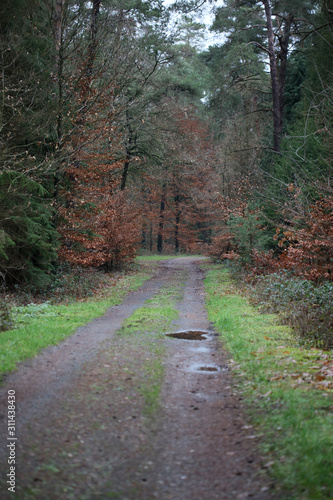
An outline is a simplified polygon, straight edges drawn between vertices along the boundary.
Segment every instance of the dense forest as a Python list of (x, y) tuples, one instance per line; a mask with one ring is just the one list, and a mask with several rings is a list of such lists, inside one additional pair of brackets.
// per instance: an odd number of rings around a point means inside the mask
[[(183, 253), (203, 253), (241, 266), (254, 275), (288, 270), (305, 279), (320, 282), (333, 279), (333, 241), (332, 132), (333, 4), (331, 0), (227, 0), (223, 2), (179, 1), (169, 5), (159, 0), (30, 0), (0, 0), (1, 71), (0, 135), (0, 279), (7, 287), (27, 283), (39, 289), (49, 285), (63, 264), (111, 270), (134, 258), (138, 252)], [(205, 44), (202, 9), (213, 14), (214, 46)]]
[(0, 489), (16, 492), (21, 499), (225, 499), (242, 498), (320, 500), (333, 499), (333, 434), (333, 0), (0, 0), (0, 350), (1, 414), (6, 444), (0, 450), (0, 468), (5, 467)]

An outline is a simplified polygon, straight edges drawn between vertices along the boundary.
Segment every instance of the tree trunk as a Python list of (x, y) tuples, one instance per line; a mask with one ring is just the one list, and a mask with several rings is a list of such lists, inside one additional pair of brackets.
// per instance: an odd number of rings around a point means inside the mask
[(87, 79), (91, 79), (93, 67), (96, 55), (97, 41), (97, 32), (98, 28), (97, 23), (98, 18), (101, 4), (101, 0), (93, 0), (92, 5), (91, 17), (90, 34), (90, 40), (88, 50), (88, 58), (86, 68), (86, 75)]
[(158, 235), (157, 244), (157, 251), (158, 253), (162, 253), (163, 247), (163, 239), (164, 219), (165, 206), (166, 194), (166, 183), (164, 183), (162, 189), (160, 206), (159, 223)]
[[(57, 120), (56, 124), (57, 148), (60, 152), (62, 142), (63, 130), (63, 92), (64, 78), (63, 74), (64, 62), (64, 46), (63, 42), (64, 24), (64, 19), (67, 7), (68, 7), (68, 0), (56, 0), (55, 8), (53, 16), (53, 32), (55, 47), (55, 63), (54, 76), (57, 88), (58, 99), (57, 106)], [(57, 165), (55, 173), (54, 184), (54, 191), (53, 195), (56, 202), (58, 199), (59, 184), (61, 179), (60, 165)], [(56, 228), (58, 224), (58, 214), (56, 211), (53, 220)]]
[(179, 224), (180, 218), (178, 214), (176, 217), (175, 235), (175, 253), (179, 253)]
[(126, 155), (123, 169), (122, 174), (120, 190), (123, 191), (125, 190), (128, 173), (129, 166), (131, 157), (128, 150), (126, 150)]
[(149, 249), (152, 254), (153, 248), (153, 230), (152, 223), (150, 223), (150, 230), (149, 237), (150, 235), (149, 245)]
[(65, 9), (67, 8), (67, 0), (56, 0), (55, 8), (53, 16), (53, 33), (55, 42), (56, 54), (56, 64), (58, 67), (58, 57), (60, 49), (62, 44), (63, 26), (63, 21)]
[(147, 238), (146, 233), (146, 224), (144, 223), (142, 227), (141, 245), (141, 247), (144, 249), (146, 249)]
[(177, 192), (174, 197), (175, 207), (175, 230), (174, 234), (175, 240), (175, 252), (179, 254), (179, 228), (181, 211), (180, 206), (180, 196)]
[[(147, 217), (143, 217), (142, 226), (142, 227), (141, 247), (146, 250), (147, 242), (147, 230), (148, 226)], [(141, 185), (141, 199), (144, 200), (146, 196), (145, 187), (143, 182)], [(144, 206), (142, 206), (141, 211), (142, 214), (144, 214)]]
[(280, 142), (282, 129), (281, 128), (281, 120), (280, 113), (281, 109), (280, 102), (280, 96), (279, 81), (277, 67), (277, 63), (275, 55), (274, 38), (273, 26), (272, 22), (271, 11), (269, 0), (262, 0), (265, 10), (267, 26), (268, 38), (268, 48), (270, 64), (270, 70), (272, 90), (273, 106), (273, 127), (274, 125), (273, 134), (274, 134), (273, 147), (274, 151), (278, 153), (280, 152)]
[(291, 25), (295, 16), (291, 15), (285, 18), (285, 23), (284, 30), (282, 35), (279, 39), (280, 47), (280, 51), (277, 57), (280, 59), (279, 72), (279, 93), (280, 115), (280, 128), (281, 134), (283, 129), (284, 116), (285, 94), (285, 87), (287, 67), (287, 60), (291, 26)]
[(92, 5), (91, 13), (90, 34), (90, 38), (88, 48), (88, 54), (82, 77), (82, 103), (81, 108), (79, 112), (77, 123), (76, 123), (78, 127), (83, 127), (85, 122), (85, 117), (87, 112), (89, 96), (89, 91), (93, 74), (93, 69), (96, 56), (97, 42), (97, 35), (98, 27), (97, 22), (100, 10), (101, 0), (93, 0)]
[(64, 22), (65, 13), (68, 5), (68, 0), (56, 0), (55, 8), (53, 16), (53, 31), (55, 46), (55, 68), (54, 73), (57, 85), (58, 95), (58, 105), (57, 128), (57, 143), (59, 149), (62, 136), (63, 120), (63, 80), (64, 50), (63, 44)]
[(129, 114), (126, 110), (126, 127), (128, 131), (128, 137), (126, 147), (126, 153), (124, 165), (122, 173), (121, 184), (120, 190), (123, 191), (125, 190), (130, 162), (132, 157), (136, 141), (135, 132), (131, 124)]

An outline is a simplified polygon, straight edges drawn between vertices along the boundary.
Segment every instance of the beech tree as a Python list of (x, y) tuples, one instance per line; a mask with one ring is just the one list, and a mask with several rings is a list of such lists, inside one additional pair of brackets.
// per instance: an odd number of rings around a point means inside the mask
[(71, 150), (69, 161), (64, 170), (63, 186), (59, 208), (60, 221), (59, 230), (62, 237), (62, 244), (59, 254), (61, 259), (85, 266), (104, 266), (105, 270), (110, 270), (125, 260), (133, 257), (137, 232), (135, 222), (135, 212), (130, 202), (118, 193), (120, 181), (119, 172), (123, 167), (122, 156), (122, 135), (118, 116), (122, 109), (122, 103), (117, 105), (116, 87), (116, 79), (111, 77), (109, 67), (101, 65), (100, 52), (97, 48), (97, 41), (99, 34), (101, 2), (96, 1), (91, 4), (91, 12), (86, 57), (81, 66), (77, 67), (75, 101), (72, 113), (73, 128), (69, 136), (67, 149)]
[(207, 221), (207, 215), (211, 199), (208, 190), (211, 179), (214, 160), (213, 142), (206, 122), (197, 115), (197, 110), (194, 105), (185, 104), (175, 97), (164, 98), (160, 113), (155, 118), (155, 128), (158, 132), (158, 138), (160, 145), (160, 155), (157, 162), (150, 158), (145, 175), (141, 178), (142, 186), (141, 190), (145, 193), (145, 199), (141, 198), (143, 206), (142, 211), (145, 215), (143, 240), (146, 247), (150, 248), (156, 245), (157, 252), (172, 251), (193, 250), (200, 241), (204, 242), (206, 237), (205, 232)]
[(291, 269), (297, 274), (304, 276), (309, 279), (318, 280), (333, 280), (333, 263), (332, 259), (333, 249), (333, 196), (318, 200), (315, 204), (309, 206), (306, 219), (301, 220), (297, 220), (297, 225), (293, 224), (288, 230), (281, 231), (277, 227), (276, 238), (283, 250), (279, 260), (280, 266), (286, 269)]

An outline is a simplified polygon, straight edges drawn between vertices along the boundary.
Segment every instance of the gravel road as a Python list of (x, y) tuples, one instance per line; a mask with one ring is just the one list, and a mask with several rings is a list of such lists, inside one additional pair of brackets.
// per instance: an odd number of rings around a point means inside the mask
[[(257, 444), (259, 438), (248, 422), (241, 395), (233, 388), (232, 377), (228, 367), (228, 357), (207, 318), (204, 303), (203, 272), (200, 267), (201, 260), (193, 257), (181, 257), (161, 262), (158, 274), (135, 292), (128, 295), (121, 305), (110, 308), (105, 315), (80, 328), (70, 337), (57, 346), (50, 347), (32, 360), (22, 363), (16, 372), (7, 377), (0, 391), (0, 431), (1, 499), (14, 498), (9, 490), (8, 475), (7, 404), (8, 390), (15, 390), (17, 409), (16, 421), (15, 464), (16, 499), (65, 500), (115, 499), (128, 500), (228, 500), (252, 498), (256, 500), (275, 499), (273, 486), (269, 480)], [(164, 335), (155, 336), (141, 333), (125, 337), (116, 334), (122, 323), (167, 285), (183, 279), (184, 284), (182, 297), (177, 300), (179, 315), (166, 333), (176, 333), (179, 337)], [(164, 381), (162, 385), (160, 406), (153, 415), (146, 412), (142, 387), (147, 381), (143, 367), (154, 362), (157, 347), (163, 350)], [(189, 339), (186, 332), (202, 332)]]

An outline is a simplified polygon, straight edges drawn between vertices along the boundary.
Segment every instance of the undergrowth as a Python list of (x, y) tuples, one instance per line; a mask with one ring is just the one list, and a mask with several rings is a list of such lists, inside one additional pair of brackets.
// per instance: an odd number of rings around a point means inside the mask
[(257, 308), (251, 306), (247, 298), (241, 295), (238, 288), (221, 266), (214, 266), (209, 272), (205, 281), (207, 294), (207, 307), (210, 319), (214, 324), (231, 356), (230, 363), (234, 377), (234, 388), (242, 393), (247, 403), (254, 429), (251, 430), (261, 436), (260, 445), (266, 455), (270, 472), (280, 487), (284, 499), (320, 500), (333, 498), (333, 437), (331, 432), (333, 421), (333, 355), (319, 349), (308, 349), (298, 346), (289, 326), (278, 324), (278, 317), (273, 314), (260, 314)]
[(97, 297), (104, 293), (125, 276), (142, 272), (147, 272), (153, 275), (154, 263), (150, 263), (149, 267), (142, 262), (140, 265), (134, 264), (122, 271), (115, 271), (111, 273), (107, 273), (94, 269), (89, 269), (66, 265), (59, 267), (50, 284), (44, 288), (35, 288), (25, 285), (15, 285), (12, 289), (8, 289), (4, 293), (8, 304), (12, 306), (23, 306), (32, 303), (40, 303), (49, 302), (53, 304), (65, 303)]
[(293, 277), (289, 274), (285, 272), (281, 272), (259, 277), (253, 289), (252, 296), (256, 304), (260, 306), (264, 311), (274, 312), (279, 314), (284, 323), (291, 325), (300, 336), (304, 343), (311, 347), (312, 346), (327, 349), (333, 349), (333, 283), (327, 282), (318, 285), (309, 280)]
[(11, 328), (13, 325), (12, 311), (10, 306), (7, 302), (4, 296), (4, 294), (0, 294), (0, 332), (5, 331)]

